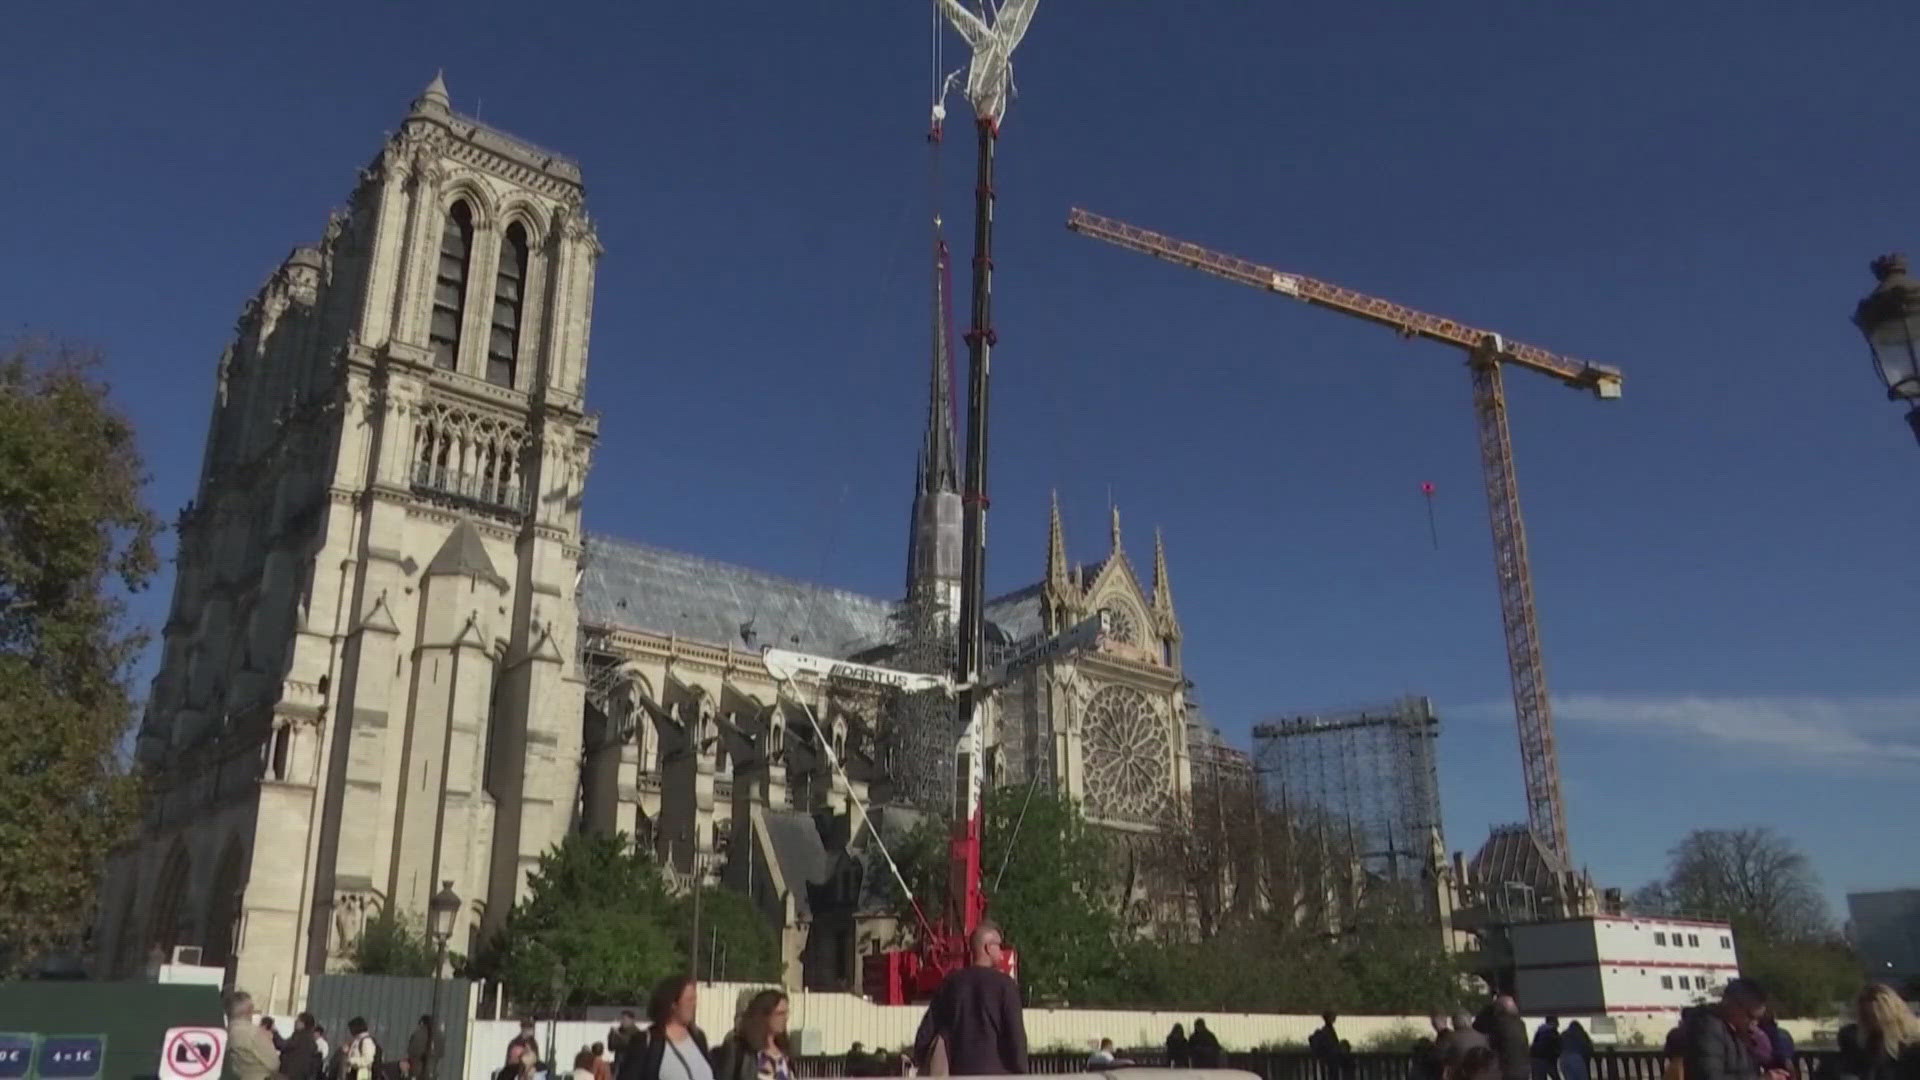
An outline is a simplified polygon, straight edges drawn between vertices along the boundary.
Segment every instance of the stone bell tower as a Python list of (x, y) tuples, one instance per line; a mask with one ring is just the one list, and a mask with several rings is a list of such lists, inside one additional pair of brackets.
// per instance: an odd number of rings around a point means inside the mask
[(451, 946), (459, 952), (510, 909), (535, 858), (569, 829), (576, 797), (582, 694), (574, 663), (581, 496), (597, 425), (582, 409), (597, 245), (574, 162), (455, 113), (437, 76), (368, 167), (318, 245), (296, 249), (242, 314), (236, 342), (223, 354), (200, 489), (182, 517), (174, 602), (137, 755), (153, 796), (141, 836), (113, 859), (102, 900), (102, 965), (128, 975), (152, 954), (193, 947), (273, 1009), (295, 1001), (306, 975), (342, 965), (367, 920), (383, 910), (418, 920), (443, 880), (465, 901)]
[(340, 939), (369, 906), (419, 916), (443, 880), (468, 902), (454, 941), (505, 918), (538, 855), (566, 834), (575, 804), (583, 691), (573, 670), (581, 496), (596, 427), (582, 409), (594, 266), (600, 250), (584, 211), (579, 170), (572, 162), (454, 113), (437, 76), (365, 176), (349, 217), (365, 269), (357, 318), (340, 360), (349, 413), (334, 472), (335, 489), (354, 493), (319, 560), (350, 568), (339, 585), (345, 604), (316, 850), (316, 885), (306, 943), (309, 968), (319, 968), (348, 944)]

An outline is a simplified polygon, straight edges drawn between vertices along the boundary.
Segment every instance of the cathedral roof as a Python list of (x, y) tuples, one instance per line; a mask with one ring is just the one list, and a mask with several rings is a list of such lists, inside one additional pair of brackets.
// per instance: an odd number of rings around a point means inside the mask
[[(767, 644), (842, 658), (854, 657), (898, 640), (897, 602), (801, 581), (713, 559), (604, 535), (587, 536), (578, 599), (581, 621), (587, 625), (674, 634), (705, 643), (755, 650)], [(988, 638), (1011, 644), (1042, 631), (1041, 585), (1037, 583), (987, 601)], [(742, 628), (751, 622), (753, 641), (743, 640)]]
[(1001, 643), (1010, 643), (1030, 638), (1043, 630), (1042, 583), (1035, 583), (988, 601), (984, 612), (990, 640), (997, 634)]
[[(700, 556), (601, 535), (587, 537), (579, 593), (580, 618), (586, 624), (678, 635), (711, 644), (757, 649), (764, 645), (797, 646), (800, 650), (845, 658), (886, 643), (895, 638), (894, 602), (808, 583)], [(743, 640), (742, 628), (751, 624), (752, 642)]]

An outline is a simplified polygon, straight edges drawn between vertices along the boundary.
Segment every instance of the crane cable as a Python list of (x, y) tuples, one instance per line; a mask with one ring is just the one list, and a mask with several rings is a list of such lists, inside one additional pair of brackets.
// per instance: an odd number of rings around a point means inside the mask
[[(861, 825), (871, 832), (881, 855), (912, 908), (923, 930), (931, 938), (932, 928), (911, 888), (891, 854), (879, 829), (873, 822), (864, 803), (855, 792), (853, 785), (829, 739), (824, 732), (807, 700), (798, 692), (798, 688), (791, 676), (780, 678), (776, 677), (777, 686), (790, 692), (792, 699), (798, 703), (831, 767), (841, 781), (849, 800), (858, 812)], [(857, 827), (849, 839), (849, 844), (860, 835)]]
[[(918, 900), (887, 846), (884, 837), (870, 815), (864, 801), (856, 793), (844, 766), (806, 698), (800, 694), (794, 680), (790, 677), (776, 680), (779, 687), (798, 703), (831, 768), (840, 780), (849, 800), (859, 815), (860, 825), (872, 834), (876, 845), (894, 880), (906, 897), (929, 940), (933, 937), (933, 930)], [(946, 85), (952, 80), (942, 76), (942, 48), (941, 19), (938, 2), (930, 3), (930, 64), (931, 124), (927, 139), (930, 145), (930, 196), (936, 209), (935, 220), (939, 220), (938, 212), (940, 144)], [(807, 625), (810, 632), (814, 614), (810, 612)], [(850, 840), (858, 837), (860, 829), (856, 828)]]

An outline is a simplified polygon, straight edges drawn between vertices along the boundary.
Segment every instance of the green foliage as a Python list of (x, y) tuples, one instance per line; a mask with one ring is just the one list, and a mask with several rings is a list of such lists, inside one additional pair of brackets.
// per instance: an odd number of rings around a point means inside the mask
[[(1050, 790), (1009, 787), (990, 791), (984, 798), (983, 888), (987, 891), (989, 917), (1001, 927), (1008, 942), (1018, 950), (1022, 987), (1029, 1002), (1085, 1004), (1121, 997), (1126, 968), (1117, 913), (1120, 878), (1107, 838), (1086, 825), (1074, 804)], [(929, 815), (892, 852), (929, 919), (936, 921), (947, 906), (949, 824)], [(918, 921), (895, 883), (895, 906), (904, 925)]]
[(510, 912), (503, 928), (474, 966), (477, 974), (503, 980), (516, 1003), (619, 1004), (642, 1000), (653, 983), (685, 964), (675, 947), (674, 906), (657, 867), (622, 836), (575, 832), (541, 856), (525, 898)]
[[(751, 982), (778, 982), (783, 975), (778, 934), (744, 894), (728, 888), (708, 887), (701, 891), (698, 945), (702, 978)], [(693, 948), (693, 893), (689, 892), (677, 898), (674, 922), (677, 929), (676, 955), (690, 955)]]
[(1841, 940), (1776, 942), (1757, 937), (1738, 941), (1742, 973), (1759, 981), (1768, 991), (1775, 1014), (1787, 1018), (1825, 1018), (1843, 1014), (1861, 983), (1859, 963), (1852, 950)]
[[(1418, 925), (1385, 889), (1353, 913), (1356, 931), (1337, 936), (1310, 932), (1268, 913), (1235, 913), (1233, 903), (1219, 903), (1218, 932), (1197, 941), (1161, 939), (1135, 932), (1124, 922), (1122, 901), (1131, 883), (1152, 870), (1122, 850), (1114, 834), (1087, 824), (1073, 804), (1052, 791), (1009, 787), (986, 795), (984, 869), (990, 916), (1019, 950), (1022, 988), (1030, 1003), (1316, 1013), (1325, 1008), (1361, 1013), (1422, 1013), (1451, 1007), (1461, 1000), (1460, 973), (1433, 929)], [(947, 824), (931, 817), (893, 848), (902, 871), (933, 918), (943, 911), (947, 888)], [(911, 909), (896, 895), (902, 921), (912, 921)], [(1011, 843), (1005, 875), (994, 885)]]
[(1029, 1001), (1071, 1003), (1111, 1000), (1122, 993), (1126, 970), (1118, 913), (1121, 883), (1118, 864), (1107, 836), (1087, 826), (1075, 805), (1050, 790), (1011, 787), (1000, 790), (984, 801), (983, 880), (990, 914), (1019, 952), (1021, 981)]
[(1355, 1048), (1360, 1051), (1374, 1053), (1408, 1053), (1421, 1038), (1432, 1038), (1432, 1031), (1424, 1031), (1410, 1023), (1400, 1022), (1387, 1029), (1377, 1032), (1361, 1041)]
[(158, 565), (154, 542), (161, 523), (141, 502), (145, 476), (130, 422), (108, 400), (106, 386), (94, 377), (97, 357), (66, 347), (21, 340), (0, 353), (0, 789), (7, 794), (0, 801), (0, 977), (12, 973), (51, 949), (77, 940), (90, 916), (105, 857), (127, 834), (137, 814), (137, 786), (117, 754), (134, 716), (126, 670), (145, 638), (124, 626), (120, 591), (140, 591)]
[(424, 922), (404, 918), (384, 909), (367, 922), (354, 944), (351, 960), (354, 971), (364, 974), (406, 976), (430, 976), (436, 973), (437, 947), (425, 930)]
[[(511, 912), (500, 932), (468, 969), (473, 976), (501, 979), (516, 1002), (550, 1006), (556, 999), (573, 1006), (631, 1004), (644, 1000), (654, 984), (667, 975), (689, 969), (694, 943), (692, 894), (671, 895), (661, 870), (623, 835), (574, 833), (544, 855), (530, 880), (528, 895)], [(709, 956), (724, 957), (725, 975), (740, 980), (777, 980), (782, 973), (777, 933), (745, 897), (726, 889), (708, 888), (701, 893), (699, 937), (703, 971)]]
[(1136, 966), (1126, 997), (1115, 1004), (1214, 1011), (1219, 1010), (1315, 1014), (1327, 1009), (1352, 1014), (1407, 1014), (1449, 1009), (1462, 1000), (1458, 971), (1433, 930), (1415, 927), (1372, 926), (1341, 937), (1307, 934), (1267, 917), (1232, 927), (1205, 941), (1141, 944), (1131, 952)]

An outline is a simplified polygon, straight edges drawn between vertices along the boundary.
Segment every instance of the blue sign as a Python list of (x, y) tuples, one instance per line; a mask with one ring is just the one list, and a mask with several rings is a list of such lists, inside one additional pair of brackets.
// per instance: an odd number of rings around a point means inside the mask
[(21, 1080), (28, 1075), (32, 1062), (33, 1051), (36, 1039), (34, 1035), (21, 1033), (0, 1033), (0, 1080)]
[(37, 1075), (44, 1080), (93, 1080), (101, 1074), (104, 1059), (105, 1037), (100, 1035), (81, 1036), (48, 1036), (41, 1041), (37, 1058)]

